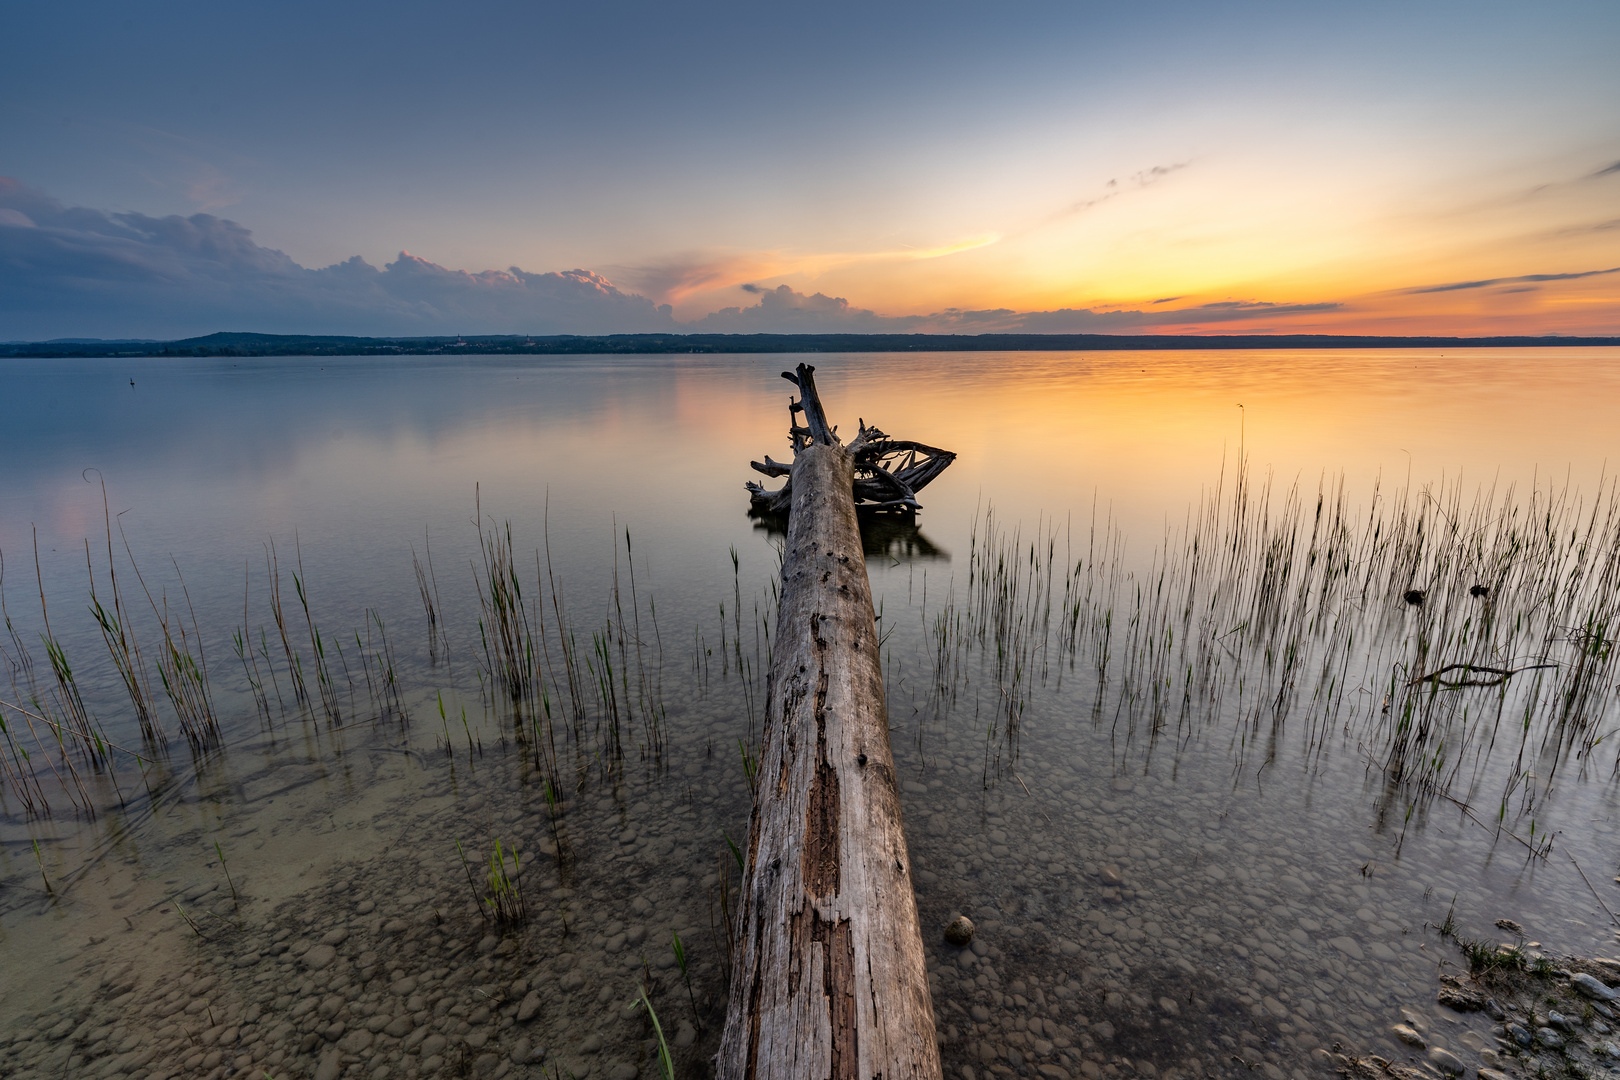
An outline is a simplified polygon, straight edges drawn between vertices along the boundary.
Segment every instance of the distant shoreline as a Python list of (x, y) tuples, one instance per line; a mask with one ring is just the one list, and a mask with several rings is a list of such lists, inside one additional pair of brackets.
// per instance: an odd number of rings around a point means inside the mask
[(99, 358), (445, 355), (512, 355), (785, 353), (1190, 350), (1438, 348), (1499, 348), (1620, 346), (1620, 336), (1592, 337), (1542, 336), (1443, 337), (1439, 336), (994, 334), (976, 335), (882, 334), (623, 334), (592, 336), (485, 335), (469, 337), (375, 337), (217, 333), (206, 336), (170, 341), (72, 339), (25, 343), (0, 343), (0, 358)]

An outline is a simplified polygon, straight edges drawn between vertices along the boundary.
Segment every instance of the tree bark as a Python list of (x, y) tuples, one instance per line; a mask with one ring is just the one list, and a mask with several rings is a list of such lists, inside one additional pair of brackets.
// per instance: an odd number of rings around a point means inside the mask
[(827, 426), (806, 371), (800, 370), (812, 435), (797, 451), (791, 471), (792, 502), (747, 865), (727, 1019), (716, 1064), (719, 1080), (877, 1080), (940, 1080), (941, 1067), (889, 734), (873, 608), (852, 493), (855, 460)]

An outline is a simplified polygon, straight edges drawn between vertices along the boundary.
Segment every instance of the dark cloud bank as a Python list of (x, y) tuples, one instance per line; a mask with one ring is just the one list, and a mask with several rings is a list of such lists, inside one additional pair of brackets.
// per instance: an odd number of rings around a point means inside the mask
[(1237, 301), (1149, 311), (1062, 310), (1038, 312), (951, 309), (924, 316), (887, 317), (835, 297), (743, 285), (746, 301), (684, 324), (675, 320), (670, 307), (622, 290), (595, 272), (530, 273), (517, 268), (472, 274), (449, 269), (405, 253), (379, 269), (357, 256), (327, 268), (307, 269), (279, 251), (257, 245), (245, 227), (211, 215), (155, 217), (68, 207), (11, 179), (0, 177), (0, 339), (35, 340), (56, 337), (178, 338), (224, 329), (277, 333), (385, 335), (475, 334), (742, 333), (1124, 333), (1150, 327), (1237, 322), (1335, 310), (1338, 304), (1283, 305)]

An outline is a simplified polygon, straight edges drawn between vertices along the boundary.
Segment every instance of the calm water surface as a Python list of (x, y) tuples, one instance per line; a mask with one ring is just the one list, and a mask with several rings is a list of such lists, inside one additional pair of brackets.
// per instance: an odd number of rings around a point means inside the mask
[[(646, 983), (683, 1075), (703, 1075), (723, 1018), (726, 929), (749, 810), (748, 752), (758, 741), (779, 535), (745, 513), (749, 458), (786, 457), (787, 356), (11, 361), (0, 371), (0, 548), (7, 615), (5, 717), (50, 816), (7, 787), (0, 826), (0, 1076), (656, 1076), (652, 1027), (630, 1003)], [(1307, 632), (1315, 599), (1269, 615), (1280, 629), (1175, 615), (1164, 581), (1192, 596), (1186, 530), (1246, 489), (1253, 536), (1273, 536), (1296, 487), (1304, 532), (1324, 486), (1351, 523), (1405, 508), (1464, 537), (1475, 493), (1575, 521), (1607, 492), (1620, 350), (817, 355), (829, 414), (958, 452), (913, 527), (871, 531), (867, 564), (882, 615), (891, 722), (948, 1075), (1319, 1075), (1329, 1045), (1400, 1056), (1388, 1027), (1417, 1009), (1440, 1041), (1477, 1065), (1484, 1023), (1435, 1008), (1435, 976), (1460, 957), (1433, 929), (1454, 904), (1460, 934), (1488, 938), (1510, 916), (1548, 951), (1611, 952), (1617, 863), (1611, 669), (1594, 667), (1580, 730), (1548, 719), (1560, 682), (1607, 638), (1564, 626), (1537, 648), (1561, 667), (1439, 697), (1437, 734), (1396, 731), (1415, 641), (1437, 662), (1484, 619), (1465, 592), (1489, 563), (1423, 563), (1425, 606), (1404, 605), (1394, 574)], [(511, 546), (531, 626), (544, 617), (543, 697), (515, 715), (487, 669), (480, 631), (478, 513)], [(167, 747), (146, 741), (88, 606), (90, 573), (105, 603), (111, 566), (142, 649)], [(204, 665), (223, 745), (193, 752), (157, 676), (164, 605)], [(42, 639), (46, 614), (97, 730), (127, 753), (100, 776), (51, 735), (65, 708)], [(519, 851), (527, 924), (505, 931), (481, 915), (483, 868), (496, 841)], [(1206, 570), (1200, 612), (1261, 612), (1260, 592), (1229, 598)], [(938, 932), (959, 911), (980, 926), (972, 949), (949, 948)], [(270, 606), (272, 542), (289, 636), (284, 649)], [(421, 560), (442, 631), (434, 646), (412, 558)], [(1416, 740), (1399, 779), (1387, 768), (1397, 739)], [(1266, 651), (1272, 640), (1303, 649), (1297, 669)], [(561, 622), (570, 632), (578, 684), (570, 693)], [(1556, 623), (1524, 586), (1526, 620)], [(1500, 604), (1517, 604), (1509, 559)]]

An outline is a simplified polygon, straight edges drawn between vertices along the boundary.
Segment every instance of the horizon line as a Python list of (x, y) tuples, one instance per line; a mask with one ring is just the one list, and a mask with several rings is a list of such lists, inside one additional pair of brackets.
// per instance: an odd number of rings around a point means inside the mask
[(1102, 351), (1110, 349), (1266, 349), (1314, 347), (1364, 348), (1601, 347), (1620, 346), (1620, 335), (1357, 335), (1312, 333), (1238, 334), (987, 333), (983, 334), (806, 332), (802, 333), (639, 333), (526, 335), (522, 334), (381, 336), (224, 332), (174, 339), (137, 339), (59, 338), (42, 341), (0, 342), (0, 358), (159, 358), (165, 356), (419, 355), (494, 352), (499, 354), (885, 352), (908, 351)]

